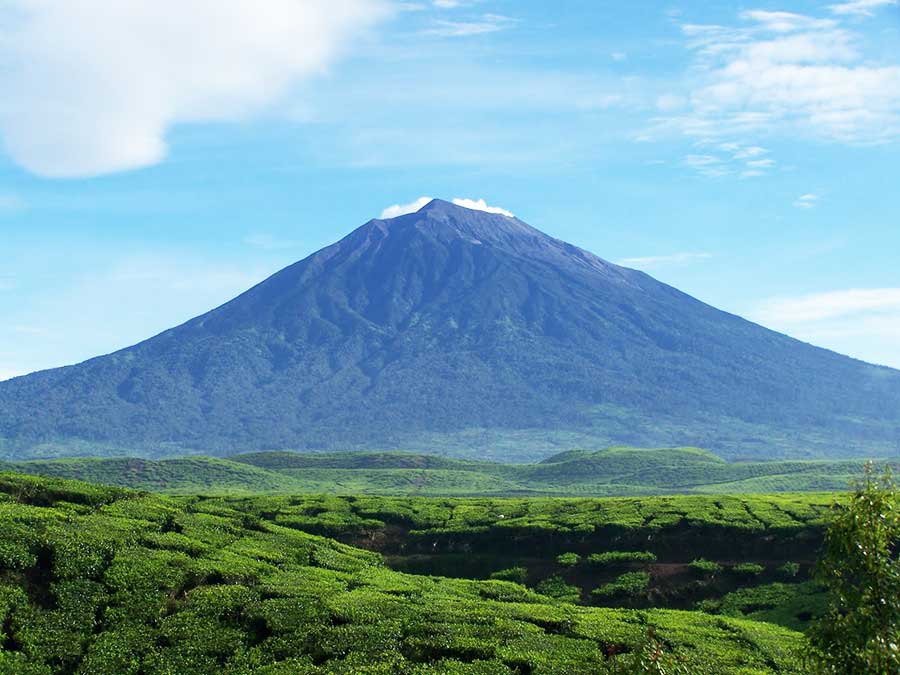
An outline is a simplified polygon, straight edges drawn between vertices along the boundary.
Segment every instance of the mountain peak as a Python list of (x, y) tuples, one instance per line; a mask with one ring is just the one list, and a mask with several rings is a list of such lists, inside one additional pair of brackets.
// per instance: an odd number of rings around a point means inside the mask
[(461, 452), (516, 452), (519, 459), (537, 459), (576, 443), (584, 447), (704, 445), (732, 457), (827, 453), (886, 454), (900, 446), (900, 373), (870, 366), (787, 338), (704, 304), (637, 271), (616, 266), (512, 217), (437, 199), (412, 214), (369, 221), (338, 242), (281, 271), (221, 307), (128, 349), (75, 366), (0, 382), (0, 456), (35, 457), (42, 453), (67, 454), (103, 447), (156, 454), (188, 449), (207, 452), (283, 448), (456, 448)]

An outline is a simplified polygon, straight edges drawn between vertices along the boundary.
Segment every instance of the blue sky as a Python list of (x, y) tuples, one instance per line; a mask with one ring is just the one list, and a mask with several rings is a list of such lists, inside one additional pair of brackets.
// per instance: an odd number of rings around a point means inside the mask
[(607, 259), (645, 270), (705, 301), (803, 339), (878, 363), (900, 366), (900, 190), (900, 5), (890, 0), (815, 2), (642, 2), (502, 0), (268, 0), (265, 15), (249, 0), (175, 0), (71, 3), (5, 0), (0, 1), (0, 134), (0, 378), (78, 361), (134, 343), (215, 306), (285, 265), (339, 238), (391, 205), (410, 204), (422, 196), (481, 199)]

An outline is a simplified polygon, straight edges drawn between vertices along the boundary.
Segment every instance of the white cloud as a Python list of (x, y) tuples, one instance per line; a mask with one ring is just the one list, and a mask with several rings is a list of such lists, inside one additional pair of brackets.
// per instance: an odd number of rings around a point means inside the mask
[(765, 302), (757, 311), (756, 315), (768, 322), (779, 324), (816, 321), (839, 318), (846, 318), (861, 314), (877, 312), (900, 313), (900, 288), (881, 288), (879, 289), (854, 289), (812, 294), (795, 297), (773, 299)]
[(819, 195), (808, 193), (797, 198), (793, 203), (796, 208), (809, 209), (814, 208), (819, 200)]
[(852, 1), (830, 5), (829, 8), (832, 12), (838, 15), (847, 15), (870, 16), (874, 15), (875, 11), (884, 7), (898, 4), (898, 0), (850, 0)]
[(431, 28), (423, 29), (422, 34), (440, 37), (467, 37), (497, 32), (510, 28), (517, 21), (513, 18), (501, 15), (491, 14), (484, 14), (478, 20), (466, 21), (434, 20)]
[(689, 72), (690, 103), (687, 112), (658, 120), (658, 128), (673, 128), (689, 136), (705, 138), (738, 137), (777, 133), (792, 133), (851, 143), (880, 143), (900, 139), (900, 65), (867, 54), (865, 40), (835, 19), (825, 19), (793, 13), (755, 10), (740, 13), (741, 24), (735, 26), (686, 24), (681, 27), (696, 58)]
[(682, 266), (695, 262), (705, 260), (712, 258), (712, 254), (705, 252), (682, 252), (668, 255), (640, 257), (627, 258), (616, 261), (617, 265), (645, 270), (653, 269), (665, 266)]
[(488, 205), (484, 199), (473, 200), (466, 198), (456, 198), (452, 200), (455, 205), (470, 209), (482, 211), (494, 214), (503, 215), (509, 217), (514, 217), (513, 213), (500, 207), (492, 206)]
[(416, 212), (432, 201), (432, 197), (423, 196), (407, 204), (396, 204), (388, 207), (383, 210), (380, 217), (382, 219), (389, 219)]
[(882, 288), (878, 289), (852, 289), (772, 299), (762, 302), (747, 313), (753, 320), (803, 340), (871, 362), (900, 368), (900, 288)]
[(741, 178), (764, 176), (778, 164), (775, 159), (762, 157), (770, 152), (765, 147), (749, 145), (739, 141), (712, 142), (708, 140), (702, 140), (694, 143), (695, 147), (700, 149), (703, 154), (687, 154), (682, 161), (683, 165), (706, 177), (713, 178), (728, 176), (737, 176)]
[(4, 276), (0, 276), (0, 292), (9, 291), (15, 289), (17, 285), (15, 279), (11, 277)]
[(452, 9), (457, 8), (463, 5), (463, 2), (460, 0), (433, 0), (433, 5), (438, 8), (443, 9)]
[(618, 51), (610, 53), (610, 58), (614, 61), (618, 62), (622, 62), (627, 60), (628, 56), (625, 52)]
[(267, 0), (263, 9), (254, 0), (115, 0), (8, 0), (0, 5), (0, 91), (0, 125), (7, 149), (15, 161), (36, 174), (59, 177), (95, 175), (147, 166), (159, 162), (167, 153), (165, 134), (172, 125), (185, 122), (242, 120), (275, 103), (297, 81), (323, 72), (353, 39), (390, 11), (384, 0)]

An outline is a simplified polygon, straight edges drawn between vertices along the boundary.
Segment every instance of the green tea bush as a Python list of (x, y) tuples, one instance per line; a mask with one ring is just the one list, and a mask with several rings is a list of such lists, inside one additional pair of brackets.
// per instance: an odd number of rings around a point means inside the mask
[(572, 552), (569, 552), (558, 555), (555, 561), (560, 565), (570, 567), (575, 566), (579, 564), (581, 560), (581, 556), (576, 553)]
[(729, 569), (732, 573), (738, 576), (749, 578), (760, 576), (765, 571), (765, 567), (757, 563), (746, 562), (744, 563), (739, 563), (734, 565)]
[(645, 551), (611, 551), (613, 552), (596, 553), (589, 555), (587, 561), (594, 566), (610, 566), (619, 565), (637, 562), (654, 562), (658, 559), (655, 554)]
[(715, 575), (721, 571), (722, 567), (719, 563), (701, 558), (693, 560), (689, 565), (691, 572), (697, 576), (704, 577)]
[(568, 602), (576, 602), (580, 600), (581, 594), (581, 589), (576, 586), (566, 583), (562, 577), (558, 576), (553, 576), (539, 582), (535, 588), (538, 593), (561, 600)]
[(598, 598), (608, 598), (618, 596), (627, 596), (632, 597), (637, 596), (645, 592), (650, 582), (650, 575), (645, 572), (629, 572), (621, 575), (613, 582), (604, 585), (593, 590), (591, 594)]

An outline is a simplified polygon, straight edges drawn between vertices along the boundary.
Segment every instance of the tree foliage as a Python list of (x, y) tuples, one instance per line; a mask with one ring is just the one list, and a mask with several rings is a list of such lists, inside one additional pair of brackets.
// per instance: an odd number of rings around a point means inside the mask
[(830, 603), (827, 614), (810, 629), (809, 636), (814, 649), (813, 660), (818, 672), (838, 675), (893, 675), (900, 672), (900, 562), (897, 555), (900, 542), (900, 489), (889, 472), (878, 477), (870, 466), (863, 484), (858, 486), (846, 507), (838, 509), (826, 535), (824, 551), (816, 572), (817, 580), (828, 588)]

